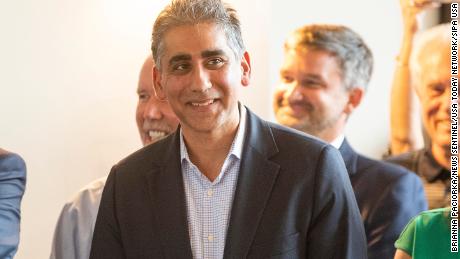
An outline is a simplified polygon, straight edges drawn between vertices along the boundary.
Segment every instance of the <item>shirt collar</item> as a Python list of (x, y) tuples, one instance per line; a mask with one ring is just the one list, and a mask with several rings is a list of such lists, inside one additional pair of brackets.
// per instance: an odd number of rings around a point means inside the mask
[[(246, 125), (246, 114), (247, 112), (245, 106), (239, 103), (239, 107), (238, 105), (239, 110), (240, 118), (238, 127), (237, 132), (231, 146), (228, 157), (231, 155), (235, 156), (237, 159), (241, 159), (242, 155)], [(185, 159), (189, 162), (191, 163), (185, 143), (183, 137), (182, 129), (180, 127), (180, 152), (181, 162)]]
[(340, 134), (338, 137), (331, 142), (330, 141), (330, 145), (334, 146), (337, 149), (339, 149), (343, 142), (345, 137), (344, 134)]
[(421, 156), (418, 162), (418, 168), (420, 175), (423, 175), (430, 182), (432, 182), (438, 179), (438, 178), (442, 179), (444, 178), (448, 179), (450, 176), (450, 172), (446, 169), (441, 166), (435, 159), (431, 151), (431, 148), (426, 148), (422, 150), (422, 152)]

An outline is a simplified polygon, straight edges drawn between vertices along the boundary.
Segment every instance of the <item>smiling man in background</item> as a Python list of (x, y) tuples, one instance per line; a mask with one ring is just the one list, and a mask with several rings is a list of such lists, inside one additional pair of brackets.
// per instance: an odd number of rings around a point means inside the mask
[[(101, 196), (107, 177), (103, 177), (92, 182), (79, 191), (72, 199), (65, 204), (62, 210), (55, 230), (51, 254), (51, 259), (88, 259), (89, 256), (94, 227)], [(152, 82), (152, 72), (154, 64), (151, 54), (145, 61), (140, 72), (137, 91), (138, 101), (136, 112), (136, 121), (143, 146), (146, 146), (159, 140), (176, 130), (179, 122), (166, 101), (160, 101), (155, 97)]]
[(416, 175), (403, 168), (365, 157), (355, 152), (345, 137), (345, 129), (348, 118), (361, 102), (371, 75), (373, 63), (372, 53), (359, 35), (345, 26), (333, 25), (306, 25), (293, 32), (285, 42), (285, 58), (280, 73), (281, 81), (275, 92), (274, 101), (274, 109), (277, 120), (282, 124), (315, 136), (326, 141), (339, 150), (345, 162), (361, 214), (367, 237), (369, 259), (392, 259), (395, 252), (394, 243), (405, 226), (411, 218), (427, 207), (421, 182)]
[(443, 24), (434, 27), (420, 33), (415, 40), (413, 50), (410, 57), (409, 67), (411, 83), (420, 101), (423, 126), (429, 138), (429, 143), (425, 143), (425, 148), (388, 158), (388, 161), (401, 165), (417, 173), (422, 180), (430, 209), (446, 207), (450, 206), (451, 195), (450, 191), (451, 175), (450, 169), (451, 165), (451, 116), (450, 112), (451, 104), (451, 59), (450, 24)]

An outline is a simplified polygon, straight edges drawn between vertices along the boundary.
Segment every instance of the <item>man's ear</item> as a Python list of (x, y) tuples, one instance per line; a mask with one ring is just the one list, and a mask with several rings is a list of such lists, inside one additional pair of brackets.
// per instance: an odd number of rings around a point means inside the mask
[(162, 100), (162, 101), (167, 99), (166, 95), (165, 95), (163, 87), (161, 81), (161, 71), (158, 70), (157, 66), (154, 66), (152, 70), (153, 85), (155, 94), (157, 99)]
[(357, 88), (352, 88), (352, 89), (348, 91), (348, 102), (345, 108), (345, 110), (344, 112), (349, 115), (359, 106), (361, 102), (364, 95), (364, 89), (360, 87), (355, 87)]
[(248, 52), (246, 50), (241, 59), (241, 71), (242, 69), (241, 84), (244, 86), (249, 86), (250, 82), (251, 70), (250, 57)]

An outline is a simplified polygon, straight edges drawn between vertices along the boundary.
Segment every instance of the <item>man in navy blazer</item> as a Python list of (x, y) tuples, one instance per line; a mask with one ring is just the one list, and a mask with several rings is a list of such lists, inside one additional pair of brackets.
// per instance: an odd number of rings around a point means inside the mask
[(156, 66), (152, 72), (157, 98), (168, 100), (181, 125), (174, 134), (129, 156), (113, 167), (103, 192), (95, 227), (90, 258), (269, 258), (341, 258), (358, 259), (367, 258), (364, 229), (345, 167), (338, 151), (323, 142), (282, 126), (272, 124), (259, 118), (238, 101), (238, 92), (241, 87), (250, 85), (251, 69), (249, 55), (244, 49), (239, 22), (234, 9), (218, 0), (175, 0), (162, 11), (155, 22), (152, 37), (152, 50)]
[(359, 104), (366, 88), (372, 71), (372, 54), (360, 36), (348, 28), (334, 25), (308, 25), (295, 30), (285, 42), (285, 59), (280, 71), (281, 81), (275, 93), (274, 108), (277, 120), (282, 124), (316, 136), (328, 142), (339, 150), (345, 162), (366, 231), (369, 258), (381, 259), (393, 258), (395, 252), (394, 243), (405, 226), (411, 218), (427, 208), (422, 183), (416, 175), (409, 171), (397, 166), (367, 158), (355, 152), (343, 135), (348, 117)]
[(20, 207), (22, 198), (25, 190), (26, 178), (26, 167), (24, 162), (21, 157), (16, 154), (6, 151), (0, 148), (0, 258), (8, 259), (13, 258), (17, 250), (19, 242), (20, 220)]

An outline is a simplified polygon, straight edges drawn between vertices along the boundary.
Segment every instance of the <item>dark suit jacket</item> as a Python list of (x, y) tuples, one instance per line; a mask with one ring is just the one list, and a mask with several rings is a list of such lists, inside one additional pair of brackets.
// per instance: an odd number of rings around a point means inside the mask
[(368, 253), (369, 259), (380, 259), (393, 258), (395, 252), (394, 243), (410, 219), (415, 216), (420, 212), (427, 209), (427, 205), (421, 180), (413, 173), (399, 166), (367, 158), (355, 152), (345, 138), (343, 143), (339, 149), (345, 162), (356, 197), (363, 221), (366, 233), (368, 244)]
[(17, 250), (19, 241), (20, 221), (20, 205), (25, 190), (26, 178), (26, 169), (24, 161), (18, 155), (11, 153), (7, 153), (0, 149), (0, 258), (4, 258), (6, 259), (13, 258)]
[[(318, 140), (287, 128), (266, 122), (248, 111), (243, 154), (226, 239), (224, 258), (313, 258), (317, 259), (338, 258), (367, 259), (365, 235), (359, 212), (344, 164), (336, 149)], [(102, 197), (95, 228), (90, 258), (94, 259), (141, 258), (192, 258), (187, 224), (185, 196), (181, 171), (178, 130), (172, 136), (138, 151), (114, 166), (108, 178)]]

